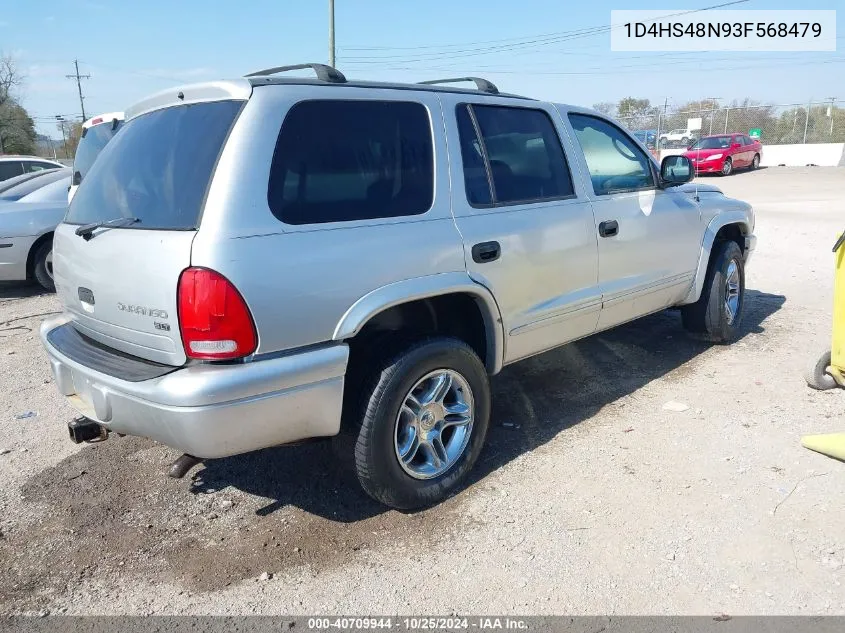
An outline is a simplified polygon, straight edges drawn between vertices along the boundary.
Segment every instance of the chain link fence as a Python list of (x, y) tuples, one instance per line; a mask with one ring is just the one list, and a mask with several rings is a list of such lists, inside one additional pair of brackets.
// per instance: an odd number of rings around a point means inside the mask
[(653, 149), (682, 147), (702, 136), (730, 133), (740, 133), (759, 138), (761, 142), (768, 145), (814, 143), (845, 143), (845, 104), (839, 106), (835, 100), (775, 105), (745, 104), (720, 107), (713, 101), (693, 102), (677, 108), (644, 106), (645, 100), (639, 101), (638, 108), (630, 107), (630, 99), (614, 105), (616, 112), (606, 104), (603, 109), (622, 123)]

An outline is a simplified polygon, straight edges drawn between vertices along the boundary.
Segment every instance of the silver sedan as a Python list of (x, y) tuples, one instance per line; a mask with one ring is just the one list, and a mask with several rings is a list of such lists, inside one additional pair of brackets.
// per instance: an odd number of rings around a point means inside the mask
[(36, 280), (45, 290), (54, 291), (52, 260), (52, 240), (54, 228), (61, 222), (67, 209), (67, 194), (71, 179), (70, 169), (57, 169), (27, 180), (0, 193), (0, 281), (15, 281)]

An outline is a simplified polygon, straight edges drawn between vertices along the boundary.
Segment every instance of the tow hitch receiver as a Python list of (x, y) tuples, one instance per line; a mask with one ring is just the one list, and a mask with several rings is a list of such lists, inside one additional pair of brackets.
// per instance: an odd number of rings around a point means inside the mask
[(108, 436), (108, 430), (99, 424), (88, 418), (81, 416), (72, 420), (68, 425), (68, 429), (70, 438), (74, 443), (93, 442), (104, 441)]

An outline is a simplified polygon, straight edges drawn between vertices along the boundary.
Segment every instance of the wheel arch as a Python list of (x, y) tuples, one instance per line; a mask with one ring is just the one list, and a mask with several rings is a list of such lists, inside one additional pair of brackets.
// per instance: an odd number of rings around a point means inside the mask
[(55, 232), (52, 230), (41, 235), (33, 242), (28, 251), (26, 265), (26, 278), (31, 281), (34, 277), (35, 259), (35, 255), (41, 245), (48, 241), (52, 241)]
[(695, 275), (691, 289), (680, 305), (684, 305), (696, 302), (701, 295), (710, 261), (714, 251), (714, 244), (725, 240), (736, 241), (744, 256), (746, 252), (746, 243), (745, 238), (751, 235), (753, 230), (751, 221), (745, 212), (741, 210), (734, 210), (719, 213), (711, 221), (705, 230)]
[(416, 302), (423, 302), (428, 312), (432, 311), (431, 300), (459, 297), (471, 298), (479, 313), (484, 327), (484, 352), (483, 357), (488, 373), (494, 374), (502, 370), (504, 355), (504, 334), (500, 311), (494, 297), (488, 288), (474, 281), (465, 273), (456, 272), (438, 274), (404, 280), (383, 286), (361, 297), (347, 310), (338, 323), (333, 334), (333, 340), (338, 341), (353, 339), (369, 324), (392, 309), (400, 309)]

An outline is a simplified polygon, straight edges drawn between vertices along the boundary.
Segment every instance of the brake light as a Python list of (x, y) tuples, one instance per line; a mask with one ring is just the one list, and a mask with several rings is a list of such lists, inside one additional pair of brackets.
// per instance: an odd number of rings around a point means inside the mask
[(91, 125), (94, 125), (99, 124), (103, 122), (103, 118), (101, 117), (96, 117), (98, 118), (94, 118), (91, 122)]
[(186, 355), (192, 359), (215, 360), (229, 360), (244, 357), (255, 351), (257, 340), (253, 320), (244, 299), (230, 281), (213, 270), (193, 267), (183, 271), (178, 282), (178, 316), (181, 335)]

